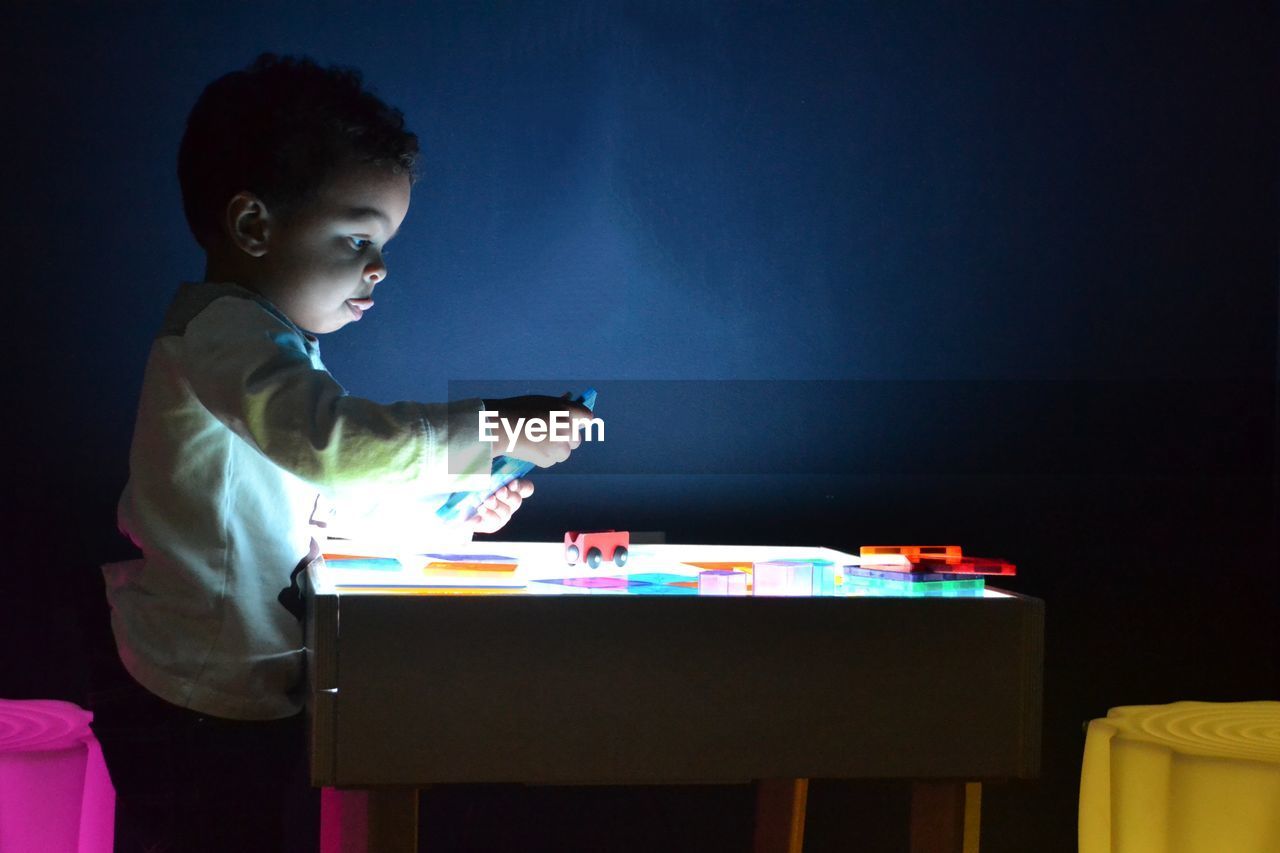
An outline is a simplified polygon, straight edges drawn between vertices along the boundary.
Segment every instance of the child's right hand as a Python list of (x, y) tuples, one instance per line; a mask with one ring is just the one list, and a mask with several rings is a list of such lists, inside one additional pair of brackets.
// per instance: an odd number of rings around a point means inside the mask
[[(544, 468), (565, 461), (581, 442), (581, 427), (573, 427), (578, 419), (590, 420), (596, 416), (582, 405), (568, 401), (569, 395), (560, 398), (538, 395), (531, 395), (482, 401), (487, 412), (497, 412), (500, 420), (496, 430), (497, 440), (491, 443), (491, 456), (507, 455)], [(566, 412), (569, 420), (563, 431), (567, 437), (562, 440), (552, 440), (549, 429), (545, 431), (545, 437), (540, 440), (531, 439), (524, 428), (532, 419), (550, 426), (552, 412)], [(515, 445), (507, 449), (515, 432)]]

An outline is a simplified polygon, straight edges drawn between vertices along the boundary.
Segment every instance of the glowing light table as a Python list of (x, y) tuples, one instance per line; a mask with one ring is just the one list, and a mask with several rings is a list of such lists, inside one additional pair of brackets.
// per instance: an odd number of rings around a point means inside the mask
[(659, 545), (634, 547), (625, 570), (566, 566), (561, 543), (484, 543), (464, 546), (462, 554), (508, 555), (518, 560), (517, 589), (427, 590), (426, 558), (405, 558), (400, 569), (344, 569), (337, 561), (312, 567), (307, 586), (313, 784), (369, 793), (326, 800), (326, 825), (332, 830), (335, 807), (357, 817), (359, 838), (344, 838), (342, 850), (416, 851), (417, 788), (439, 783), (511, 782), (537, 784), (758, 783), (756, 851), (800, 850), (807, 778), (893, 778), (913, 780), (912, 851), (976, 850), (978, 782), (1036, 776), (1040, 766), (1043, 602), (989, 588), (978, 598), (698, 596), (698, 566), (798, 559), (848, 560), (851, 555), (820, 548)]

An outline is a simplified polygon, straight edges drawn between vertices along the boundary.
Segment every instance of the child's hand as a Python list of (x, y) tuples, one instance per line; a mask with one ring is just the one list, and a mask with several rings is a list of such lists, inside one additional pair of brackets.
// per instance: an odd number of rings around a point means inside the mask
[[(589, 421), (595, 417), (591, 411), (578, 403), (568, 402), (567, 395), (563, 398), (534, 395), (483, 401), (486, 411), (498, 414), (494, 433), (498, 439), (490, 444), (492, 456), (506, 455), (545, 468), (566, 460), (581, 443), (581, 428), (573, 426), (580, 418)], [(541, 440), (531, 439), (523, 427), (532, 420), (553, 427), (551, 416), (553, 412), (568, 414), (563, 430), (567, 437), (561, 440), (553, 440), (549, 431)], [(510, 445), (514, 434), (514, 446)]]
[(502, 528), (520, 507), (523, 501), (533, 493), (534, 487), (530, 480), (516, 479), (501, 488), (486, 500), (466, 522), (474, 533), (492, 533)]

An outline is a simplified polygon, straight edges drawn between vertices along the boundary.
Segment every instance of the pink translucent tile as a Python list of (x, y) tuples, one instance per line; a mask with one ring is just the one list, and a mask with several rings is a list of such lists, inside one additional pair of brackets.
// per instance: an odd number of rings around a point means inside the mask
[(115, 796), (98, 742), (88, 727), (93, 714), (71, 703), (53, 700), (0, 700), (0, 826), (0, 851), (40, 851), (44, 853), (108, 853), (112, 850)]
[(758, 596), (809, 596), (812, 591), (812, 575), (813, 567), (811, 563), (800, 561), (765, 561), (753, 563), (753, 595)]
[(596, 577), (592, 576), (566, 579), (547, 582), (561, 583), (566, 586), (596, 589), (615, 588), (626, 588), (631, 584), (627, 579), (614, 577)]
[(745, 596), (747, 592), (747, 577), (745, 573), (731, 570), (707, 570), (699, 573), (698, 582), (698, 595), (737, 596)]

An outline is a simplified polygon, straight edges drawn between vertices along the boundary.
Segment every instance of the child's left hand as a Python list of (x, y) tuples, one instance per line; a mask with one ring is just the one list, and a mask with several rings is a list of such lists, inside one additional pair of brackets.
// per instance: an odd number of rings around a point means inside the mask
[(520, 507), (523, 501), (533, 493), (534, 487), (530, 481), (523, 479), (515, 479), (489, 497), (465, 523), (475, 533), (492, 533), (502, 528)]

